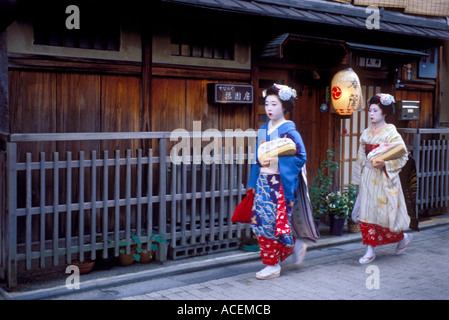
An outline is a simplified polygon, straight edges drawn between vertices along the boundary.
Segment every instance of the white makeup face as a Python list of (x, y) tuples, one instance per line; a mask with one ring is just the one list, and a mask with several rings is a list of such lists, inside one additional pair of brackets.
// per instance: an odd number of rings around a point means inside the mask
[(382, 123), (380, 122), (385, 121), (385, 116), (382, 112), (381, 108), (377, 105), (375, 104), (371, 104), (369, 108), (369, 117), (373, 124)]
[(281, 101), (280, 100), (276, 95), (270, 95), (266, 97), (265, 102), (265, 109), (266, 113), (270, 119), (270, 120), (277, 121), (283, 118), (284, 118), (284, 113)]

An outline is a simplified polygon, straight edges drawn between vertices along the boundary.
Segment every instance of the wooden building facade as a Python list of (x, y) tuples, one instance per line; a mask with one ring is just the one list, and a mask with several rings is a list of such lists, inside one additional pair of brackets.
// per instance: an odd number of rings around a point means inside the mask
[[(421, 104), (419, 121), (396, 122), (399, 127), (437, 128), (440, 118), (438, 64), (442, 56), (442, 40), (448, 37), (447, 26), (440, 19), (406, 15), (399, 12), (384, 12), (380, 20), (380, 30), (368, 30), (363, 19), (369, 17), (364, 8), (324, 2), (318, 5), (296, 3), (295, 7), (270, 4), (268, 0), (255, 4), (244, 1), (230, 1), (221, 5), (215, 1), (154, 1), (151, 10), (137, 10), (138, 6), (121, 7), (113, 4), (103, 12), (102, 5), (87, 5), (82, 13), (92, 20), (82, 25), (92, 30), (67, 30), (64, 23), (69, 14), (57, 15), (66, 8), (64, 2), (45, 11), (30, 4), (20, 11), (17, 19), (9, 29), (9, 133), (40, 132), (82, 132), (171, 131), (178, 128), (193, 130), (193, 121), (201, 121), (201, 129), (256, 129), (266, 120), (259, 98), (263, 88), (276, 81), (292, 85), (300, 93), (295, 110), (290, 118), (295, 120), (308, 148), (311, 177), (328, 148), (338, 151), (341, 137), (330, 129), (338, 131), (340, 118), (333, 113), (319, 111), (323, 103), (331, 110), (328, 88), (334, 73), (349, 65), (356, 71), (369, 95), (380, 90), (394, 94), (398, 100), (420, 100)], [(211, 104), (208, 99), (207, 84), (216, 82), (253, 85), (255, 100), (254, 104)], [(431, 76), (420, 77), (420, 66), (423, 59), (429, 59), (428, 68), (436, 68)], [(411, 80), (401, 69), (411, 66)], [(32, 124), (25, 118), (24, 114), (32, 115)], [(110, 31), (98, 30), (98, 25), (103, 25)], [(376, 60), (380, 63), (369, 65), (365, 62)]]
[[(6, 77), (8, 88), (7, 102), (1, 106), (2, 154), (2, 210), (1, 229), (6, 231), (8, 209), (6, 184), (7, 142), (18, 141), (17, 161), (23, 163), (23, 170), (43, 161), (40, 155), (59, 152), (59, 160), (69, 163), (81, 153), (92, 162), (88, 170), (94, 170), (93, 150), (119, 152), (118, 158), (126, 159), (128, 149), (132, 158), (139, 159), (139, 150), (152, 150), (162, 169), (161, 141), (137, 134), (125, 139), (80, 138), (64, 135), (70, 133), (159, 133), (165, 140), (173, 130), (198, 131), (216, 130), (220, 132), (257, 129), (266, 121), (261, 91), (273, 83), (289, 84), (299, 92), (295, 110), (287, 117), (295, 122), (307, 148), (309, 183), (329, 149), (334, 150), (341, 165), (335, 188), (348, 185), (360, 135), (369, 122), (366, 111), (357, 112), (348, 120), (332, 112), (329, 88), (333, 75), (343, 68), (352, 67), (359, 75), (366, 99), (378, 92), (390, 92), (399, 100), (420, 100), (419, 121), (391, 120), (400, 128), (438, 128), (440, 119), (440, 71), (444, 40), (449, 40), (449, 30), (445, 18), (410, 15), (394, 9), (379, 10), (379, 28), (368, 27), (366, 7), (329, 1), (163, 0), (144, 5), (136, 2), (113, 4), (99, 1), (59, 1), (48, 6), (25, 0), (18, 2), (8, 16), (14, 17), (1, 33), (2, 61), (7, 61), (2, 77)], [(47, 197), (43, 204), (54, 203), (56, 197), (67, 199), (68, 192), (55, 196), (52, 179), (27, 178), (18, 173), (17, 206), (24, 208), (23, 219), (28, 217), (27, 204), (39, 207), (40, 197)], [(250, 86), (253, 90), (253, 103), (213, 103), (210, 86), (215, 83)], [(195, 231), (191, 229), (192, 242), (176, 243), (174, 234), (186, 232), (174, 228), (173, 220), (161, 221), (166, 212), (161, 209), (163, 197), (157, 190), (169, 193), (170, 188), (155, 180), (151, 182), (157, 196), (159, 215), (154, 223), (160, 233), (171, 230), (171, 248), (194, 246), (195, 242), (206, 243), (210, 237), (195, 238)], [(18, 230), (13, 237), (23, 240), (23, 259), (38, 239)], [(82, 190), (91, 201), (112, 197), (91, 185)], [(228, 213), (241, 197), (246, 181), (240, 179), (235, 196), (226, 209)], [(68, 234), (70, 227), (55, 230), (54, 225), (42, 233), (59, 234), (60, 240)], [(114, 222), (111, 215), (96, 222), (96, 227), (113, 228)], [(229, 236), (220, 239), (236, 240), (243, 235), (229, 223)], [(0, 272), (11, 272), (6, 254), (0, 257)], [(29, 134), (53, 134), (51, 138), (28, 142)], [(53, 194), (39, 195), (39, 183), (47, 184)], [(183, 201), (174, 190), (172, 214)], [(7, 232), (2, 231), (0, 245), (8, 250)], [(200, 182), (192, 188), (189, 200), (202, 190)], [(92, 245), (91, 250), (110, 247), (104, 237), (98, 246)], [(189, 225), (203, 222), (195, 219), (194, 205), (188, 213), (192, 216)], [(177, 142), (166, 140), (164, 156)], [(72, 4), (77, 5), (79, 15), (65, 9)], [(72, 189), (80, 190), (81, 181), (75, 181)], [(123, 185), (117, 187), (119, 194), (126, 193)], [(199, 254), (196, 249), (180, 256)], [(140, 228), (128, 227), (126, 235)], [(32, 266), (31, 255), (26, 261), (27, 268)], [(79, 201), (80, 195), (75, 191), (72, 198)], [(83, 252), (81, 243), (73, 253)], [(236, 248), (226, 242), (223, 249)], [(41, 260), (47, 249), (41, 247)], [(65, 174), (60, 184), (67, 184)], [(50, 235), (39, 238), (44, 243)], [(126, 173), (118, 174), (126, 181)], [(121, 225), (129, 220), (121, 217)], [(144, 164), (152, 162), (150, 155)], [(26, 197), (29, 188), (31, 201)], [(234, 189), (230, 187), (229, 199)], [(171, 258), (177, 258), (175, 250)]]

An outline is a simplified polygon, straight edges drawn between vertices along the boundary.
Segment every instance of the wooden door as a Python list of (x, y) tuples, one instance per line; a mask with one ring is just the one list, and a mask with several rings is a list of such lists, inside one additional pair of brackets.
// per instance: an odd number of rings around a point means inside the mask
[(338, 127), (334, 123), (337, 116), (329, 111), (322, 112), (320, 109), (321, 104), (325, 102), (325, 88), (319, 86), (307, 85), (298, 84), (298, 96), (292, 118), (296, 125), (297, 129), (301, 135), (307, 152), (307, 170), (309, 183), (311, 183), (322, 161), (326, 158), (328, 149), (336, 151), (338, 140), (336, 140)]

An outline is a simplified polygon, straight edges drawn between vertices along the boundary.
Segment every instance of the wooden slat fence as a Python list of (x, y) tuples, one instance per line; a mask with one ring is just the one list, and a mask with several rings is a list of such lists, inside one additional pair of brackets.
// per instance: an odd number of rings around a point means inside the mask
[[(447, 208), (449, 203), (449, 139), (443, 139), (441, 135), (449, 135), (449, 129), (412, 129), (402, 128), (397, 130), (402, 133), (409, 148), (412, 152), (416, 164), (417, 178), (416, 213), (419, 209)], [(411, 138), (406, 136), (411, 134)]]
[[(151, 235), (156, 234), (164, 236), (169, 245), (159, 245), (155, 258), (161, 261), (237, 249), (241, 238), (251, 236), (249, 225), (233, 224), (231, 218), (235, 206), (245, 195), (246, 185), (254, 153), (256, 132), (247, 131), (243, 132), (218, 132), (224, 139), (218, 139), (212, 161), (204, 161), (203, 153), (210, 150), (200, 144), (193, 143), (189, 153), (184, 153), (181, 163), (173, 163), (171, 153), (181, 154), (171, 142), (169, 132), (28, 134), (11, 134), (7, 143), (6, 164), (3, 169), (7, 177), (6, 189), (7, 207), (0, 220), (2, 253), (0, 260), (9, 287), (17, 284), (18, 269), (30, 270), (68, 264), (74, 259), (82, 261), (87, 258), (118, 256), (122, 240), (126, 242), (126, 253), (130, 252), (133, 236), (137, 236), (143, 244), (150, 242)], [(23, 142), (39, 142), (101, 140), (148, 140), (153, 148), (112, 152), (93, 150), (87, 154), (81, 151), (75, 156), (69, 150), (63, 155), (40, 152), (36, 161), (36, 155), (27, 153), (23, 162), (18, 161), (18, 153)], [(188, 137), (192, 139), (198, 133), (189, 132)]]

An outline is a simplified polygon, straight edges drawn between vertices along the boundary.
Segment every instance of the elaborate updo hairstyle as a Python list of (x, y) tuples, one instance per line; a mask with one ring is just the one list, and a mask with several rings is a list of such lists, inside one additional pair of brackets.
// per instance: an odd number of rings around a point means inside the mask
[(296, 97), (296, 90), (284, 85), (273, 84), (272, 86), (263, 91), (263, 97), (265, 98), (269, 95), (273, 95), (278, 96), (284, 110), (284, 114), (288, 112), (292, 112), (295, 106), (295, 104), (294, 100)]
[(369, 101), (369, 105), (373, 104), (378, 105), (384, 115), (387, 117), (394, 115), (395, 111), (395, 102), (394, 97), (388, 94), (375, 94)]

